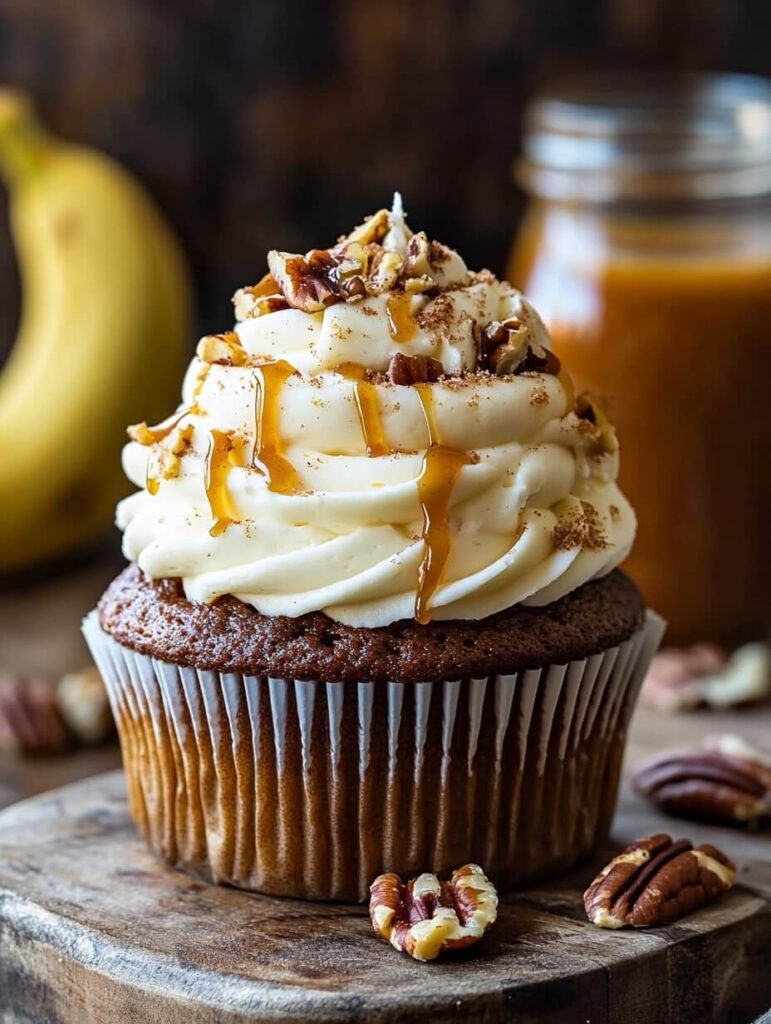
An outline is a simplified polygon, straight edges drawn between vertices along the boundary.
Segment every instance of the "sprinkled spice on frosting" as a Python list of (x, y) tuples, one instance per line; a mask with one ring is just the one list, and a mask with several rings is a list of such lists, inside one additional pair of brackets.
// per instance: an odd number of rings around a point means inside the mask
[(270, 251), (269, 274), (235, 294), (235, 329), (202, 339), (183, 386), (183, 406), (160, 427), (134, 427), (123, 457), (127, 475), (141, 489), (119, 505), (118, 522), (124, 532), (124, 552), (152, 578), (180, 577), (188, 599), (206, 602), (230, 593), (266, 615), (299, 615), (315, 610), (353, 626), (384, 626), (400, 619), (479, 619), (519, 603), (546, 604), (615, 567), (627, 554), (635, 532), (634, 514), (615, 483), (619, 449), (603, 406), (586, 395), (575, 404), (571, 383), (537, 314), (520, 293), (487, 271), (471, 273), (455, 251), (408, 228), (398, 196), (391, 210), (380, 210), (332, 247), (301, 254)]

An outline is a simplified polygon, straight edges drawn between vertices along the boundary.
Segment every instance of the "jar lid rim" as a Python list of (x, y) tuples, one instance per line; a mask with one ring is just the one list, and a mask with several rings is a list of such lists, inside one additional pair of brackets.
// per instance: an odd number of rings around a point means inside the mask
[[(523, 155), (517, 173), (527, 188), (542, 195), (538, 177), (561, 180), (561, 189), (568, 185), (570, 177), (602, 176), (618, 178), (613, 188), (630, 192), (646, 183), (655, 193), (685, 188), (685, 177), (710, 176), (709, 192), (726, 196), (771, 192), (771, 80), (751, 75), (702, 73), (604, 72), (558, 79), (532, 100), (526, 109)], [(581, 194), (588, 189), (573, 181), (573, 190)], [(593, 182), (590, 191), (598, 192), (598, 182)]]

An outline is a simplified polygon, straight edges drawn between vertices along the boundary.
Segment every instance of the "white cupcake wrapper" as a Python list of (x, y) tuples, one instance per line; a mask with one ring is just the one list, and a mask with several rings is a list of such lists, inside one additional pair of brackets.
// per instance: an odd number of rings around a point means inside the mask
[(430, 683), (332, 683), (267, 678), (199, 670), (170, 664), (123, 647), (103, 631), (94, 611), (84, 621), (83, 632), (107, 687), (122, 746), (132, 813), (151, 847), (165, 859), (223, 882), (274, 894), (331, 899), (364, 899), (371, 879), (385, 869), (405, 874), (447, 870), (472, 860), (482, 864), (501, 889), (566, 867), (585, 857), (607, 832), (615, 803), (626, 729), (643, 676), (663, 634), (664, 622), (648, 611), (643, 628), (622, 644), (582, 660), (504, 676)]

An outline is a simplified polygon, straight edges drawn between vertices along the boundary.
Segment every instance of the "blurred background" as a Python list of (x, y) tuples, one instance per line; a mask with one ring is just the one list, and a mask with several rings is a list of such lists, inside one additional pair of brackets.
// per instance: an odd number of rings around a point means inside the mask
[[(355, 0), (292, 0), (231, 0), (226, 5), (210, 0), (1, 0), (0, 5), (0, 79), (31, 91), (47, 123), (60, 134), (109, 152), (140, 177), (178, 230), (194, 268), (201, 330), (220, 329), (230, 318), (229, 297), (237, 286), (261, 276), (268, 247), (297, 251), (331, 242), (362, 215), (385, 204), (398, 185), (414, 222), (461, 251), (471, 266), (488, 266), (501, 273), (525, 199), (512, 183), (512, 161), (521, 148), (523, 105), (540, 87), (567, 73), (596, 68), (710, 69), (771, 74), (771, 6), (763, 0), (501, 0), (392, 0), (388, 4)], [(2, 244), (2, 345), (14, 335), (8, 312), (16, 302), (10, 246)]]
[[(92, 490), (103, 499), (78, 544), (52, 544), (50, 556), (14, 558), (0, 528), (0, 675), (7, 679), (56, 679), (86, 663), (78, 622), (120, 566), (119, 537), (105, 513), (125, 484), (105, 481), (118, 462), (123, 423), (165, 415), (174, 407), (183, 364), (200, 334), (230, 326), (232, 291), (264, 274), (267, 248), (301, 251), (332, 241), (401, 189), (412, 224), (459, 249), (471, 266), (509, 272), (545, 315), (568, 365), (575, 359), (579, 384), (619, 395), (614, 411), (625, 452), (623, 483), (641, 515), (641, 553), (632, 568), (651, 602), (670, 618), (673, 643), (723, 643), (720, 666), (738, 644), (765, 639), (771, 617), (771, 459), (765, 410), (771, 382), (771, 221), (771, 98), (745, 83), (727, 91), (700, 90), (683, 105), (681, 84), (671, 86), (670, 72), (722, 71), (771, 76), (771, 6), (764, 0), (391, 0), (294, 1), (0, 0), (0, 82), (27, 92), (52, 135), (108, 154), (134, 174), (179, 238), (191, 273), (194, 304), (180, 353), (169, 359), (168, 379), (126, 388), (126, 409), (114, 408), (114, 432), (93, 479), (79, 476), (74, 515), (85, 522)], [(22, 289), (19, 238), (12, 239), (7, 206), (0, 215), (0, 368), (14, 346)], [(532, 105), (566, 75), (607, 70), (622, 75), (566, 106)], [(630, 69), (650, 72), (633, 100), (647, 115), (639, 121), (613, 106)], [(48, 784), (51, 768), (18, 769), (5, 762), (16, 793)], [(0, 422), (0, 526), (14, 503), (2, 489), (3, 465), (18, 448)], [(526, 130), (532, 145), (514, 180)], [(87, 767), (113, 762), (110, 748)], [(599, 143), (582, 164), (586, 138)]]

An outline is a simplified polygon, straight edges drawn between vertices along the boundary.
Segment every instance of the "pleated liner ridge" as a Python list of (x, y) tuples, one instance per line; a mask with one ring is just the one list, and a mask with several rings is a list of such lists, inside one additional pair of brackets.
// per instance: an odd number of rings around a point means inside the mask
[(331, 900), (364, 900), (373, 877), (386, 869), (409, 875), (425, 871), (442, 873), (470, 861), (480, 863), (503, 891), (531, 878), (548, 876), (581, 860), (606, 836), (614, 809), (627, 725), (643, 675), (663, 633), (663, 622), (649, 611), (644, 627), (625, 643), (583, 660), (507, 676), (431, 683), (322, 683), (216, 673), (172, 665), (122, 647), (101, 629), (94, 612), (84, 622), (84, 633), (107, 687), (120, 736), (131, 812), (151, 848), (163, 859), (214, 880), (270, 894)]

